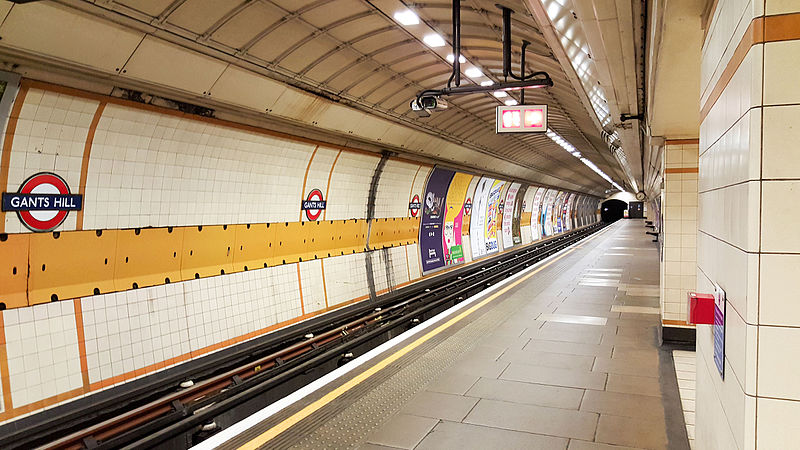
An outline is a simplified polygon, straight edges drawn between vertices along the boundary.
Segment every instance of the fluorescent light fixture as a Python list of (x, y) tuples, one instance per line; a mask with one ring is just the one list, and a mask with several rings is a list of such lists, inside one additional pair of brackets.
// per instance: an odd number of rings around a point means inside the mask
[(471, 78), (478, 78), (483, 76), (483, 74), (481, 70), (477, 68), (473, 67), (469, 67), (465, 72), (466, 75)]
[[(453, 54), (448, 54), (446, 58), (448, 62), (453, 63), (454, 63), (455, 58)], [(459, 62), (462, 64), (466, 63), (466, 59), (463, 55), (459, 55)]]
[(445, 46), (447, 44), (444, 40), (440, 35), (436, 34), (429, 34), (423, 37), (423, 42), (429, 46), (434, 48), (439, 47)]
[(514, 106), (518, 104), (519, 103), (515, 100), (513, 99), (509, 99), (504, 102), (506, 106)]
[(483, 81), (479, 84), (482, 86), (490, 86), (494, 84), (495, 83), (491, 80), (485, 80), (487, 81)]
[(409, 10), (403, 10), (396, 12), (393, 16), (395, 20), (401, 24), (406, 26), (419, 24), (419, 17), (413, 12)]
[(496, 91), (492, 94), (497, 98), (503, 98), (508, 96), (508, 94), (504, 91)]
[[(622, 187), (613, 181), (613, 180), (591, 161), (584, 157), (582, 155), (573, 145), (563, 138), (557, 133), (551, 129), (548, 129), (546, 135), (552, 140), (573, 156), (579, 159), (584, 164), (604, 179), (610, 183), (617, 189), (621, 191), (625, 191)], [(507, 104), (513, 100), (509, 100), (505, 103)]]

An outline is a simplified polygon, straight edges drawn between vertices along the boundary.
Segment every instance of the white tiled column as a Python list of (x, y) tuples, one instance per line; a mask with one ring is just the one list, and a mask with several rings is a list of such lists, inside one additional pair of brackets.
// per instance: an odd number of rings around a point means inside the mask
[(698, 145), (695, 140), (667, 140), (665, 148), (664, 169), (665, 177), (662, 208), (663, 218), (662, 240), (664, 247), (664, 255), (661, 265), (661, 294), (662, 322), (664, 327), (677, 327), (684, 326), (687, 319), (686, 295), (688, 291), (695, 291), (696, 281), (697, 192)]
[[(699, 177), (698, 291), (713, 292), (713, 282), (724, 288), (727, 295), (724, 380), (719, 374), (713, 360), (714, 346), (711, 327), (698, 325), (697, 348), (697, 393), (696, 448), (796, 448), (800, 439), (800, 363), (796, 357), (800, 344), (800, 304), (797, 293), (800, 286), (800, 236), (797, 232), (800, 201), (800, 87), (796, 75), (800, 69), (800, 3), (795, 1), (765, 0), (746, 2), (719, 0), (703, 50), (703, 104), (714, 103), (701, 125)], [(732, 50), (749, 39), (755, 41), (740, 62)], [(726, 67), (736, 68), (729, 81), (722, 75)], [(714, 101), (715, 85), (725, 86), (718, 100)], [(762, 26), (765, 30), (749, 36), (745, 30)]]

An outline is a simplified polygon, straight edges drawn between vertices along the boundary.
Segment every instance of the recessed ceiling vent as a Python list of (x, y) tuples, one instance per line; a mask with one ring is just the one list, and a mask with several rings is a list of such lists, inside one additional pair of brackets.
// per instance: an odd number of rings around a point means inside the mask
[(140, 103), (147, 104), (174, 110), (180, 111), (184, 113), (206, 117), (214, 117), (214, 110), (212, 109), (180, 101), (169, 99), (133, 90), (123, 88), (115, 87), (111, 94), (114, 97), (125, 99)]

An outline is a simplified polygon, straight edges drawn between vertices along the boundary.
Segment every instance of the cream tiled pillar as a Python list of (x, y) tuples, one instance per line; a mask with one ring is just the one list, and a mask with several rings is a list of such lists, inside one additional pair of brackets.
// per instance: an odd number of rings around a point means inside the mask
[(665, 144), (664, 173), (665, 178), (662, 199), (663, 229), (661, 238), (663, 243), (663, 257), (661, 265), (661, 307), (662, 325), (666, 328), (691, 328), (686, 325), (687, 316), (686, 293), (696, 288), (696, 254), (698, 187), (698, 139), (667, 139)]
[(714, 282), (727, 291), (724, 372), (723, 380), (714, 363), (714, 344), (711, 326), (697, 326), (697, 349), (696, 448), (788, 449), (800, 446), (800, 272), (800, 118), (800, 2), (784, 0), (718, 0), (703, 48), (701, 84), (701, 124), (699, 174), (698, 291), (713, 292)]

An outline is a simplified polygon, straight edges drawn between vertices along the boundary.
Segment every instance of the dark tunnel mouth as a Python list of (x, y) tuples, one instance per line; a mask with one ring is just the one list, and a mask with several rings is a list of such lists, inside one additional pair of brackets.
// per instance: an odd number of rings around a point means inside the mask
[(601, 206), (601, 217), (604, 222), (609, 223), (624, 218), (624, 211), (628, 208), (628, 204), (624, 201), (616, 199), (610, 199), (603, 202)]

